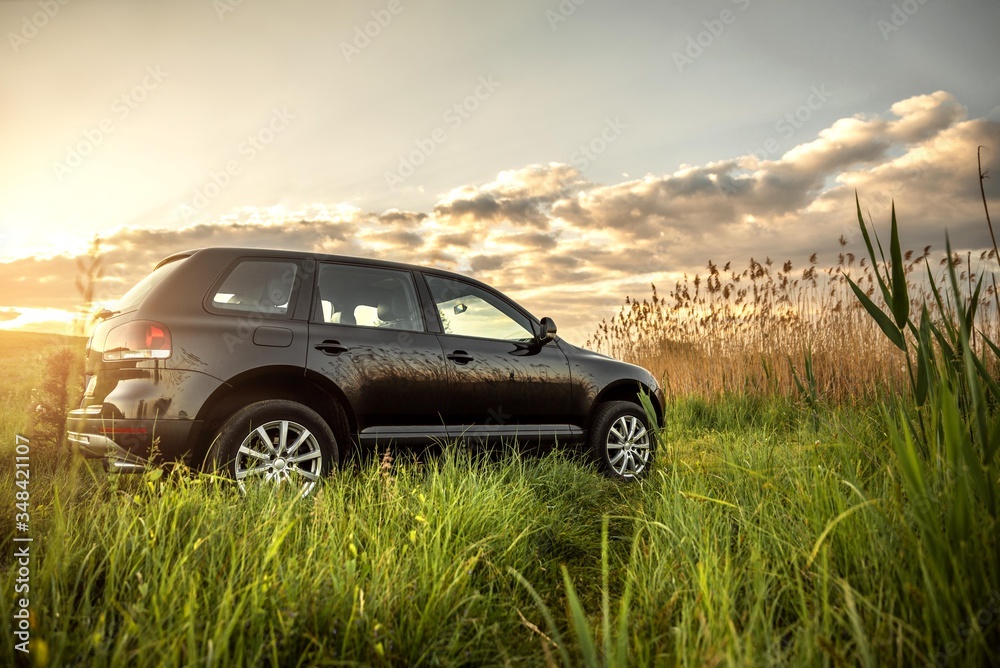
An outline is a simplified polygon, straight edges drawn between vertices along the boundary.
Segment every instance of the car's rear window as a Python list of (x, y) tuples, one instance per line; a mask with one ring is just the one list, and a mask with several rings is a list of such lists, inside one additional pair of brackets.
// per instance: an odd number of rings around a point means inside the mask
[(249, 259), (241, 261), (232, 268), (226, 277), (210, 297), (209, 303), (212, 309), (263, 314), (284, 315), (290, 311), (293, 288), (297, 273), (297, 264), (289, 261), (263, 259)]
[(164, 277), (171, 273), (185, 261), (185, 257), (160, 266), (141, 280), (123, 295), (118, 301), (116, 310), (123, 313), (137, 309), (148, 294)]

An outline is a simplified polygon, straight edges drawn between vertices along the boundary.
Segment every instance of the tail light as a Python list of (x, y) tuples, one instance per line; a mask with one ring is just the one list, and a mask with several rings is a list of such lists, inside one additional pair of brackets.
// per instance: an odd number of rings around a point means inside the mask
[(153, 321), (139, 320), (129, 322), (114, 328), (108, 333), (103, 353), (103, 361), (133, 361), (155, 359), (168, 359), (171, 355), (171, 336), (168, 328), (161, 323)]

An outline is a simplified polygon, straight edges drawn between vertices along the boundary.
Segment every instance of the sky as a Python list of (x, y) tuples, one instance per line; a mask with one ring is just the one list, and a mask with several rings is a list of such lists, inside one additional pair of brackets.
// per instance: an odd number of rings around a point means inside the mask
[[(688, 2), (375, 0), (368, 2), (225, 0), (136, 1), (112, 0), (5, 0), (0, 12), (0, 327), (64, 332), (81, 297), (76, 281), (90, 244), (99, 237), (106, 274), (95, 286), (99, 303), (111, 302), (171, 251), (214, 245), (295, 248), (403, 261), (457, 270), (494, 284), (539, 316), (553, 316), (565, 337), (580, 344), (630, 296), (646, 295), (650, 283), (704, 271), (708, 261), (791, 260), (800, 266), (812, 252), (833, 263), (841, 235), (856, 246), (855, 190), (877, 224), (887, 225), (889, 201), (896, 200), (904, 246), (943, 248), (946, 229), (956, 249), (975, 250), (989, 247), (975, 154), (981, 144), (984, 171), (1000, 165), (1000, 0), (789, 2), (742, 0)], [(1000, 212), (1000, 177), (983, 182), (994, 212)]]

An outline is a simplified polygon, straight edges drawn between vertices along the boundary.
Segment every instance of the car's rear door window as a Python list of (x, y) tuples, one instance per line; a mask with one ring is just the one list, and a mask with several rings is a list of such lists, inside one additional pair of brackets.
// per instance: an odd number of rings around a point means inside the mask
[(410, 331), (424, 331), (423, 323), (420, 314), (412, 274), (406, 271), (376, 267), (333, 263), (320, 265), (317, 283), (318, 302), (314, 320), (321, 323), (350, 325)]
[(298, 266), (294, 261), (256, 258), (243, 260), (234, 265), (221, 283), (212, 292), (209, 299), (210, 307), (214, 310), (229, 312), (245, 312), (269, 315), (288, 315), (292, 308), (293, 289), (298, 271)]

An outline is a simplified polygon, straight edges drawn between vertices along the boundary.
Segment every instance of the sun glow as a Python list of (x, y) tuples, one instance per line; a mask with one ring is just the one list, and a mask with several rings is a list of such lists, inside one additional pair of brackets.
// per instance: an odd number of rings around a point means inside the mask
[(40, 331), (63, 334), (73, 334), (78, 328), (80, 314), (62, 309), (46, 308), (0, 308), (0, 330)]

